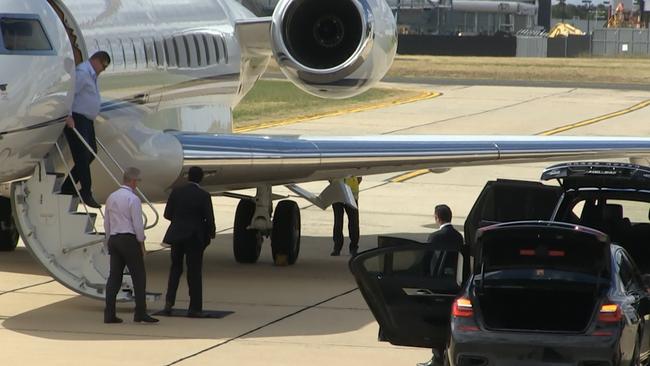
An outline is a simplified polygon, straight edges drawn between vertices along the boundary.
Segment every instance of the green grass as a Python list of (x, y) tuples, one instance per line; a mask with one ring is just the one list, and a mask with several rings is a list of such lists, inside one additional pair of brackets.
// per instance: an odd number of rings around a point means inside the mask
[(343, 109), (359, 107), (372, 103), (386, 102), (415, 96), (419, 92), (384, 88), (374, 88), (356, 97), (340, 100), (319, 98), (306, 93), (299, 89), (289, 82), (278, 80), (260, 80), (238, 105), (233, 112), (234, 123), (235, 127), (243, 127), (249, 125), (271, 121), (301, 117), (307, 117), (318, 114), (335, 112)]
[(445, 79), (455, 79), (530, 80), (537, 81), (580, 82), (632, 84), (650, 84), (650, 58), (531, 58), (475, 57), (428, 56), (397, 56), (387, 76), (397, 76), (413, 78), (426, 77)]

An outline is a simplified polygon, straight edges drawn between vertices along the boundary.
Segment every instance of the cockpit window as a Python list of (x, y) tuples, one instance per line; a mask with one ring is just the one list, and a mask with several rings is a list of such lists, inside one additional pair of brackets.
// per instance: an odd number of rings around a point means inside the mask
[(2, 34), (2, 47), (6, 52), (43, 51), (52, 51), (53, 49), (40, 21), (38, 19), (30, 18), (8, 17), (0, 17), (0, 31)]

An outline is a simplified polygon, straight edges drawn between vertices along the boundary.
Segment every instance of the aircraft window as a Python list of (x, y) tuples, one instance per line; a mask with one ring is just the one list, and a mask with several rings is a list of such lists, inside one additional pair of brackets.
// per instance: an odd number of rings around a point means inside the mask
[(8, 51), (53, 51), (52, 46), (39, 20), (37, 19), (31, 19), (8, 17), (2, 17), (0, 20), (0, 29), (2, 33), (2, 37), (4, 48)]

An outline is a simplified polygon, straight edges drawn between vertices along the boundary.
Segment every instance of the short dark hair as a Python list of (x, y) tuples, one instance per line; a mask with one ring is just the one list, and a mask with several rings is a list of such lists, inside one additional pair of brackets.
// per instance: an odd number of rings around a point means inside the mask
[(434, 207), (434, 214), (437, 216), (440, 221), (447, 223), (447, 222), (451, 222), (452, 218), (452, 213), (450, 207), (445, 204), (441, 204)]
[(97, 51), (89, 58), (98, 60), (103, 63), (103, 64), (108, 65), (111, 63), (111, 59), (109, 54), (107, 52), (103, 51)]
[(204, 176), (204, 173), (202, 168), (195, 166), (193, 166), (189, 169), (188, 174), (188, 179), (190, 182), (199, 183), (201, 182)]

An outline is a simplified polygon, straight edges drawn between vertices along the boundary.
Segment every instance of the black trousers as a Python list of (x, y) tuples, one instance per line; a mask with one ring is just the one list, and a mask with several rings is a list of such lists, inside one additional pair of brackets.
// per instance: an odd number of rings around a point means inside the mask
[(105, 320), (109, 320), (115, 317), (116, 313), (116, 296), (121, 287), (124, 268), (127, 267), (132, 278), (135, 300), (136, 304), (135, 309), (135, 316), (140, 317), (146, 315), (146, 274), (141, 246), (134, 234), (117, 234), (110, 237), (108, 242), (108, 246), (110, 257), (110, 272), (106, 287), (105, 310), (104, 314)]
[(359, 211), (356, 209), (343, 203), (338, 202), (333, 204), (332, 206), (334, 213), (333, 242), (334, 240), (334, 251), (340, 252), (342, 248), (344, 239), (343, 234), (343, 212), (347, 213), (348, 221), (348, 230), (350, 241), (349, 251), (355, 251), (358, 249), (359, 233)]
[(183, 259), (185, 259), (187, 266), (187, 275), (186, 275), (190, 298), (189, 311), (194, 312), (198, 312), (202, 311), (202, 266), (203, 254), (205, 247), (198, 238), (194, 237), (178, 243), (171, 244), (171, 265), (166, 296), (166, 305), (173, 306), (175, 301), (180, 278), (183, 272)]
[[(94, 159), (93, 155), (87, 148), (71, 128), (65, 127), (64, 132), (69, 145), (75, 166), (71, 170), (71, 175), (74, 179), (74, 182), (81, 182), (81, 188), (80, 193), (84, 196), (91, 194), (91, 189), (92, 183), (90, 169), (90, 165)], [(75, 122), (75, 127), (87, 143), (91, 146), (96, 154), (97, 148), (94, 126), (94, 122), (82, 115), (77, 113), (73, 113), (73, 118)], [(64, 183), (62, 188), (70, 192), (74, 191), (70, 177), (69, 175)]]

